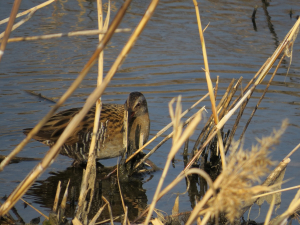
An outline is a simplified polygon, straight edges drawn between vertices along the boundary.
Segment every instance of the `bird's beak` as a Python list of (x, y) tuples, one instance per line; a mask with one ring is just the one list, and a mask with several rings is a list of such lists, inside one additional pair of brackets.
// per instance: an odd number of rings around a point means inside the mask
[(135, 115), (135, 112), (134, 112), (130, 110), (128, 110), (128, 116), (130, 121)]

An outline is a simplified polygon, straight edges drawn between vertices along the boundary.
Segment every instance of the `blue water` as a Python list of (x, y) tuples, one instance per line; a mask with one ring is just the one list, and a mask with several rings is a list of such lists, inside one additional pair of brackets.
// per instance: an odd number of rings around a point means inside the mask
[[(123, 104), (131, 91), (142, 91), (148, 102), (151, 121), (151, 137), (170, 122), (168, 103), (172, 98), (179, 95), (183, 96), (183, 109), (187, 108), (207, 93), (201, 47), (193, 2), (189, 1), (164, 1), (160, 2), (153, 16), (120, 69), (116, 73), (103, 95), (103, 102)], [(13, 43), (8, 44), (0, 65), (0, 144), (0, 155), (7, 155), (24, 137), (22, 129), (34, 126), (50, 109), (53, 104), (26, 93), (25, 90), (31, 90), (57, 100), (67, 89), (79, 73), (94, 51), (98, 42), (98, 36), (79, 36), (76, 37)], [(220, 75), (219, 88), (217, 100), (220, 100), (232, 78), (243, 77), (242, 87), (245, 87), (248, 82), (271, 55), (296, 21), (296, 15), (300, 14), (300, 2), (296, 0), (286, 1), (271, 1), (265, 11), (260, 1), (205, 1), (199, 2), (203, 28), (210, 23), (204, 34), (211, 75), (214, 83)], [(299, 142), (300, 123), (299, 116), (300, 101), (299, 54), (299, 38), (294, 45), (293, 61), (287, 76), (286, 72), (289, 65), (289, 59), (284, 60), (266, 95), (247, 130), (245, 138), (245, 147), (249, 148), (253, 144), (257, 144), (255, 138), (269, 135), (274, 128), (279, 128), (283, 119), (288, 117), (290, 125), (271, 155), (272, 159), (280, 162)], [(97, 14), (96, 2), (88, 0), (67, 1), (58, 0), (50, 5), (37, 11), (31, 19), (11, 34), (12, 37), (39, 35), (97, 28)], [(0, 197), (9, 194), (34, 166), (38, 162), (23, 162), (7, 166), (0, 176)], [(96, 86), (97, 66), (94, 66), (80, 86), (65, 104), (62, 109), (82, 106), (88, 96)], [(105, 50), (105, 57), (104, 71), (107, 72), (131, 33), (119, 33), (114, 35)], [(133, 1), (119, 28), (135, 28), (147, 8), (149, 1)], [(282, 185), (283, 188), (298, 185), (300, 151), (291, 156), (291, 162), (286, 171), (285, 180), (292, 179)], [(258, 86), (244, 113), (235, 138), (237, 139), (268, 81), (269, 75), (262, 84)], [(72, 160), (60, 155), (54, 164), (38, 179), (41, 183), (57, 173), (63, 171), (71, 164)], [(183, 181), (155, 206), (170, 214), (175, 200), (175, 193), (185, 191), (186, 186)], [(18, 156), (42, 158), (49, 148), (32, 140)], [(150, 181), (142, 183), (147, 197), (143, 200), (149, 204), (155, 191), (161, 172), (156, 172)], [(171, 144), (171, 140), (150, 157), (160, 168), (164, 166)], [(49, 214), (51, 206), (44, 204), (41, 197), (32, 193), (24, 196), (44, 213)], [(183, 168), (182, 157), (179, 153), (176, 157), (175, 168), (170, 168), (165, 185), (172, 181)], [(20, 203), (15, 206), (26, 223), (38, 215), (31, 209), (24, 209)], [(282, 193), (282, 203), (276, 214), (282, 213), (294, 197), (295, 191)], [(9, 16), (13, 1), (0, 1), (0, 15), (1, 19)], [(180, 211), (191, 211), (190, 198), (183, 194), (180, 198)], [(20, 8), (20, 12), (43, 2), (35, 0), (23, 0)], [(256, 32), (251, 21), (252, 10), (257, 3)], [(123, 1), (112, 1), (112, 19)], [(264, 221), (268, 206), (262, 208), (260, 216), (255, 220), (259, 222)], [(106, 165), (114, 165), (118, 159), (110, 159), (102, 163)], [(255, 219), (258, 214), (258, 207), (252, 210), (251, 219)], [(204, 103), (210, 115), (210, 103), (207, 99)], [(231, 128), (234, 118), (228, 122), (226, 129)], [(197, 129), (196, 134), (202, 130), (203, 122)], [(157, 141), (145, 149), (149, 150), (156, 145)], [(0, 26), (1, 31), (5, 30), (6, 24)], [(197, 135), (192, 135), (191, 142), (196, 139)], [(288, 15), (292, 8), (293, 14), (292, 18)]]

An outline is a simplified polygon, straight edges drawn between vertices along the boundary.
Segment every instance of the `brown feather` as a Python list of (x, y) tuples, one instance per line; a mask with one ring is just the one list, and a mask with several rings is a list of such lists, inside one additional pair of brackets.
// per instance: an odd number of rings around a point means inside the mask
[[(121, 155), (123, 148), (123, 136), (124, 108), (127, 107), (129, 116), (128, 123), (129, 130), (128, 131), (129, 145), (132, 151), (138, 148), (140, 133), (144, 134), (143, 144), (147, 141), (149, 135), (150, 123), (146, 99), (140, 92), (131, 92), (128, 98), (124, 105), (118, 104), (103, 104), (100, 116), (99, 130), (97, 131), (96, 155), (98, 159), (115, 157)], [(86, 160), (88, 154), (92, 131), (93, 131), (95, 112), (95, 107), (93, 107), (75, 129), (73, 133), (61, 148), (61, 154), (66, 155), (80, 161)], [(51, 117), (49, 120), (33, 138), (49, 146), (53, 146), (75, 115), (78, 114), (81, 108), (73, 108), (58, 113)], [(33, 128), (26, 128), (23, 133), (27, 135)]]

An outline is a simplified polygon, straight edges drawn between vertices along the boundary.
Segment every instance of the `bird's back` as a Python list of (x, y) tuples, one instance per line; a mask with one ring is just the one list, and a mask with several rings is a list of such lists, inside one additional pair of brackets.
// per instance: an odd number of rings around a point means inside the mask
[[(99, 159), (117, 157), (122, 153), (123, 143), (123, 132), (124, 110), (124, 105), (116, 104), (103, 104), (100, 117), (99, 129), (96, 135), (97, 138), (96, 147), (97, 152), (95, 156)], [(93, 107), (75, 129), (72, 135), (67, 140), (61, 149), (61, 154), (66, 155), (76, 160), (83, 161), (87, 159), (94, 123), (95, 111), (95, 107)], [(54, 145), (64, 130), (77, 113), (78, 114), (81, 108), (73, 108), (58, 113), (51, 117), (49, 120), (33, 138), (49, 146)], [(24, 129), (24, 133), (27, 135), (33, 128)]]

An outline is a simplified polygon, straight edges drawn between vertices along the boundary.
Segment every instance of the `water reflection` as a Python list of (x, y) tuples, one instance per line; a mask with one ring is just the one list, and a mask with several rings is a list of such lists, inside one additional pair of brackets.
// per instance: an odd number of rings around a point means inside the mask
[[(52, 209), (56, 192), (58, 182), (62, 181), (62, 193), (64, 192), (67, 184), (70, 178), (69, 195), (65, 213), (67, 218), (74, 218), (81, 185), (82, 175), (82, 168), (69, 167), (66, 170), (53, 173), (46, 179), (44, 180), (37, 181), (35, 185), (30, 188), (24, 198), (35, 198), (34, 203), (38, 204), (50, 210)], [(116, 176), (105, 179), (103, 179), (106, 174), (112, 171), (112, 168), (97, 168), (97, 175), (95, 183), (95, 192), (93, 197), (91, 210), (89, 214), (89, 219), (91, 219), (104, 204), (102, 199), (102, 195), (109, 201), (112, 208), (112, 212), (113, 216), (119, 216), (124, 214)], [(126, 181), (120, 181), (121, 188), (125, 204), (128, 208), (128, 215), (130, 220), (134, 219), (146, 208), (148, 199), (147, 198), (146, 191), (143, 187), (144, 181), (143, 177), (133, 177)], [(103, 212), (98, 220), (101, 221), (110, 218), (107, 207)], [(62, 198), (62, 194), (60, 195), (60, 202)]]
[[(208, 92), (205, 80), (201, 49), (194, 10), (192, 1), (178, 0), (180, 1), (162, 0), (159, 5), (150, 22), (103, 95), (103, 102), (123, 104), (128, 94), (133, 91), (142, 91), (149, 100), (149, 112), (151, 116), (151, 137), (170, 121), (167, 103), (178, 94), (182, 94), (184, 110)], [(76, 77), (94, 50), (99, 38), (95, 36), (89, 37), (78, 37), (9, 44), (0, 65), (0, 98), (2, 105), (0, 109), (1, 127), (0, 134), (1, 154), (6, 155), (23, 139), (22, 129), (37, 123), (49, 110), (52, 105), (26, 94), (23, 90), (31, 90), (56, 100), (62, 95)], [(248, 82), (274, 50), (295, 21), (295, 16), (300, 13), (300, 4), (299, 0), (283, 1), (270, 1), (266, 7), (262, 1), (254, 2), (249, 0), (233, 1), (208, 0), (199, 2), (200, 11), (204, 28), (210, 22), (205, 34), (208, 56), (213, 82), (215, 82), (216, 75), (220, 75), (218, 102), (232, 78), (244, 77), (243, 86)], [(268, 92), (246, 133), (245, 147), (251, 146), (255, 139), (267, 135), (274, 127), (278, 127), (283, 118), (289, 118), (291, 124), (271, 158), (279, 161), (298, 143), (300, 130), (299, 121), (299, 82), (299, 39), (294, 46), (293, 62), (286, 81), (284, 81), (289, 61), (283, 63)], [(97, 25), (96, 15), (97, 9), (95, 1), (83, 1), (58, 0), (37, 12), (32, 19), (12, 33), (12, 36), (27, 36), (90, 29), (95, 29)], [(38, 186), (52, 186), (49, 195), (53, 198), (58, 180), (64, 181), (71, 177), (71, 186), (75, 181), (77, 191), (81, 179), (80, 170), (74, 181), (71, 168), (64, 169), (72, 163), (60, 155), (50, 169), (56, 172), (52, 174), (45, 173), (37, 185), (32, 188), (27, 196), (36, 199), (37, 205), (52, 209), (53, 200)], [(25, 177), (32, 167), (27, 161), (10, 165), (0, 175), (1, 188), (0, 196), (8, 195), (21, 180)], [(81, 107), (86, 98), (96, 85), (97, 68), (93, 67), (81, 86), (67, 102), (65, 108)], [(120, 27), (125, 28), (134, 28), (143, 14), (149, 1), (133, 1)], [(104, 53), (105, 61), (104, 70), (107, 71), (130, 34), (115, 34)], [(191, 178), (191, 192), (181, 198), (180, 210), (187, 211), (194, 205), (195, 199), (201, 197), (206, 187), (201, 188), (202, 182), (195, 178)], [(142, 178), (135, 186), (140, 187), (141, 209), (151, 199), (160, 176), (158, 171), (150, 182), (144, 183)], [(31, 142), (18, 156), (36, 158), (42, 158), (48, 148), (38, 143)], [(171, 145), (167, 142), (164, 147), (158, 150), (151, 158), (159, 167), (163, 167)], [(0, 17), (8, 17), (12, 6), (12, 1), (1, 1)], [(158, 202), (157, 208), (171, 211), (174, 197), (171, 193), (165, 197), (171, 201)], [(168, 176), (169, 180), (175, 179), (182, 167), (182, 162), (175, 161), (176, 167), (170, 169)], [(294, 168), (287, 167), (286, 179), (299, 177), (299, 165), (295, 164)], [(266, 83), (264, 82), (253, 95), (253, 100), (249, 103), (249, 107), (254, 107)], [(253, 28), (251, 16), (254, 6), (259, 3), (256, 18), (257, 33)], [(37, 0), (22, 1), (21, 11), (35, 6)], [(286, 191), (282, 210), (287, 207), (294, 194)], [(283, 184), (283, 188), (298, 184), (297, 178)], [(54, 181), (46, 181), (65, 172), (69, 174)], [(180, 184), (177, 192), (184, 192), (187, 184)], [(296, 152), (292, 162), (299, 162), (300, 155)], [(118, 8), (123, 1), (111, 1)], [(266, 218), (263, 211), (258, 220), (262, 221)], [(120, 200), (117, 194), (109, 201)], [(210, 102), (204, 102), (209, 112)], [(136, 187), (126, 183), (121, 187)], [(245, 112), (245, 117), (251, 113), (251, 109)], [(20, 211), (23, 217), (29, 211)], [(72, 211), (68, 205), (68, 214), (72, 215)], [(111, 187), (108, 181), (104, 189)], [(290, 19), (291, 7), (294, 17)], [(197, 137), (193, 136), (190, 141), (195, 141)], [(247, 117), (242, 119), (241, 124), (246, 121)], [(199, 127), (196, 133), (203, 128)], [(6, 29), (2, 24), (1, 29)]]

